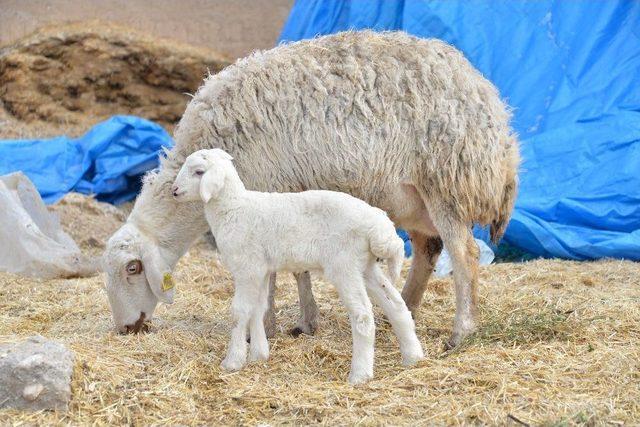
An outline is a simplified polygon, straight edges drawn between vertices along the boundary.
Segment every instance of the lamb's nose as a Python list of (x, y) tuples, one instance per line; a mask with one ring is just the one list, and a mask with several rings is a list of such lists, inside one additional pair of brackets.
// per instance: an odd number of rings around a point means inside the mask
[(177, 197), (178, 195), (178, 187), (176, 186), (175, 185), (172, 189), (172, 193), (174, 197)]

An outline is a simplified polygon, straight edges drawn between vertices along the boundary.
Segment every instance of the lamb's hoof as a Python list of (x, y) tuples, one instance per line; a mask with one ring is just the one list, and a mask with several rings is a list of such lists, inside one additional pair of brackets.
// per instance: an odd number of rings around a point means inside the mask
[(420, 348), (406, 353), (402, 354), (402, 362), (403, 366), (407, 367), (412, 366), (421, 361), (425, 359), (424, 351)]
[(356, 373), (358, 374), (351, 372), (348, 380), (350, 384), (355, 386), (356, 385), (363, 384), (367, 382), (373, 378), (373, 374), (371, 373)]
[(230, 372), (238, 371), (238, 370), (242, 369), (244, 365), (244, 361), (233, 358), (226, 357), (222, 362), (220, 366), (223, 370)]
[(258, 362), (267, 361), (269, 357), (269, 351), (257, 350), (255, 351), (250, 351), (249, 356), (249, 362)]
[(317, 325), (313, 324), (306, 324), (302, 323), (297, 325), (289, 331), (289, 334), (296, 338), (300, 336), (299, 335), (303, 334), (307, 335), (312, 336), (314, 335), (317, 327)]

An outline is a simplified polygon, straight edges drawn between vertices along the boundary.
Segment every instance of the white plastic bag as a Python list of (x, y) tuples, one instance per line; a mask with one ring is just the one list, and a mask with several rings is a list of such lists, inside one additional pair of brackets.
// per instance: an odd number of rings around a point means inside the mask
[[(434, 270), (434, 276), (440, 278), (445, 277), (452, 273), (453, 269), (450, 256), (444, 248), (439, 257)], [(480, 265), (489, 265), (494, 260), (495, 256), (490, 247), (483, 241), (479, 239), (475, 239), (480, 251), (479, 262)]]
[(48, 278), (63, 278), (93, 275), (97, 272), (99, 263), (83, 255), (73, 239), (61, 229), (58, 216), (48, 211), (35, 187), (23, 173), (18, 172), (0, 177), (0, 271), (6, 271), (33, 277)]

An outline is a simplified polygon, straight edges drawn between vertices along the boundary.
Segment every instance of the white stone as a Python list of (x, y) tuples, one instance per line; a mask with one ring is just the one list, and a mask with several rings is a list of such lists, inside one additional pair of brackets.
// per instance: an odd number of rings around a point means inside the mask
[(37, 399), (42, 391), (44, 390), (44, 388), (41, 384), (37, 383), (35, 384), (29, 385), (24, 388), (22, 395), (25, 399), (29, 401), (33, 401)]
[(41, 410), (46, 409), (67, 410), (71, 392), (70, 382), (73, 369), (74, 354), (63, 345), (46, 339), (40, 336), (34, 336), (20, 343), (10, 344), (0, 344), (0, 399), (0, 408), (11, 408), (31, 410)]

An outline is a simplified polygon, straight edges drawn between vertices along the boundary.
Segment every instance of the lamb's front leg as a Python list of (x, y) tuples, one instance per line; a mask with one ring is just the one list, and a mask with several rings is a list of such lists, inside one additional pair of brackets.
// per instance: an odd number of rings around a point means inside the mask
[(258, 304), (257, 304), (250, 322), (250, 340), (249, 361), (264, 361), (268, 360), (269, 354), (269, 348), (263, 320), (268, 304), (268, 294), (270, 290), (269, 287), (268, 279), (265, 279), (261, 284), (259, 291)]
[(275, 304), (276, 280), (276, 273), (272, 273), (269, 277), (268, 290), (268, 298), (266, 314), (264, 316), (264, 328), (266, 332), (266, 336), (269, 338), (273, 338), (275, 336), (277, 327), (276, 325)]
[(235, 371), (240, 369), (246, 364), (247, 354), (247, 347), (246, 336), (249, 323), (257, 305), (259, 293), (259, 289), (255, 281), (247, 280), (239, 280), (235, 279), (235, 291), (231, 307), (232, 317), (234, 322), (227, 354), (221, 365), (224, 370), (231, 371)]

